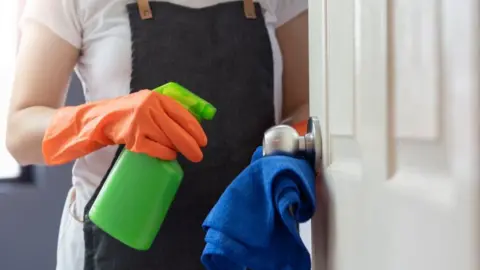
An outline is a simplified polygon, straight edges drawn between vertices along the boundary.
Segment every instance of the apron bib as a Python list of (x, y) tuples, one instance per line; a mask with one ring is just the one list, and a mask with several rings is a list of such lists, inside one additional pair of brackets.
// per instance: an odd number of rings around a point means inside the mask
[[(209, 140), (208, 146), (204, 150), (204, 160), (197, 164), (188, 162), (182, 157), (178, 157), (184, 171), (184, 178), (176, 197), (152, 246), (148, 251), (137, 251), (124, 245), (104, 232), (89, 220), (87, 214), (105, 180), (106, 175), (85, 209), (84, 235), (85, 239), (85, 270), (191, 270), (204, 269), (199, 259), (205, 244), (202, 223), (208, 213), (228, 185), (248, 165), (255, 148), (261, 144), (264, 131), (274, 125), (273, 80), (274, 75), (272, 50), (261, 7), (250, 0), (230, 2), (200, 9), (194, 9), (164, 2), (150, 2), (138, 0), (140, 2), (127, 5), (132, 37), (132, 58), (131, 93), (143, 89), (151, 89), (171, 81), (177, 82), (211, 103), (219, 110), (213, 120), (202, 123)], [(124, 146), (119, 146), (113, 165)], [(142, 179), (138, 179), (138, 184), (142, 185)]]

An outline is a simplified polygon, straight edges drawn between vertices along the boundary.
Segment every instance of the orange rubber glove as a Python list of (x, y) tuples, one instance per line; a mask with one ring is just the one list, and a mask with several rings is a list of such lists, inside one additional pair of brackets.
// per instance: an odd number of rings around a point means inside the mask
[(292, 125), (293, 128), (298, 132), (300, 136), (304, 136), (307, 132), (308, 119), (303, 121), (299, 122)]
[(198, 121), (183, 107), (170, 97), (148, 90), (143, 90), (138, 92), (114, 99), (99, 101), (77, 106), (65, 107), (58, 110), (44, 136), (42, 147), (45, 162), (49, 165), (57, 165), (66, 163), (95, 151), (105, 146), (125, 144), (126, 148), (133, 152), (144, 153), (150, 156), (165, 160), (172, 160), (176, 158), (177, 152), (181, 153), (188, 159), (194, 162), (199, 162), (204, 157), (200, 148), (207, 145), (207, 137)]

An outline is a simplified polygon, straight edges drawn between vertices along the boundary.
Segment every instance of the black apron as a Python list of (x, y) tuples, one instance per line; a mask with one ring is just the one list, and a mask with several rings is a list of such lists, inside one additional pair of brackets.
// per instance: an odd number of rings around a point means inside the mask
[[(202, 122), (210, 144), (204, 149), (204, 160), (197, 164), (186, 161), (183, 157), (179, 158), (185, 174), (182, 184), (162, 226), (151, 248), (147, 251), (138, 251), (124, 245), (104, 232), (89, 220), (87, 214), (105, 180), (106, 176), (85, 208), (84, 234), (85, 238), (85, 270), (191, 270), (204, 269), (199, 259), (205, 244), (202, 223), (208, 213), (228, 185), (248, 164), (254, 149), (261, 144), (264, 131), (274, 124), (273, 83), (274, 72), (271, 45), (260, 5), (249, 0), (224, 3), (200, 9), (188, 8), (164, 2), (141, 2), (150, 6), (148, 12), (144, 12), (140, 3), (127, 4), (132, 36), (132, 58), (131, 93), (143, 89), (151, 89), (171, 81), (177, 82), (213, 104), (218, 110), (214, 120)], [(123, 147), (119, 146), (114, 163)]]

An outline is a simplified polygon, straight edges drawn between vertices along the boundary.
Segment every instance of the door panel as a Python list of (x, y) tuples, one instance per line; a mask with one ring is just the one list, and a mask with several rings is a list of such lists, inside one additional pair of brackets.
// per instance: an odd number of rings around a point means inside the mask
[(330, 268), (340, 270), (444, 270), (474, 270), (480, 267), (476, 254), (480, 251), (478, 233), (480, 141), (479, 35), (478, 31), (480, 6), (476, 0), (319, 0), (310, 2), (311, 115), (320, 116), (324, 146), (324, 177), (331, 195), (330, 242), (328, 253), (321, 244), (323, 236), (320, 228), (325, 226), (323, 219), (314, 217), (310, 232), (307, 224), (301, 228), (307, 243), (312, 243), (312, 256), (315, 270), (327, 268), (325, 259), (328, 255)]

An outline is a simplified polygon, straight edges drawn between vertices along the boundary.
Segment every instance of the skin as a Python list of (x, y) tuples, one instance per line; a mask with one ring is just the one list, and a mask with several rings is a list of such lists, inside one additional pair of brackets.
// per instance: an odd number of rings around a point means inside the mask
[[(64, 106), (65, 99), (71, 75), (80, 53), (77, 49), (42, 25), (31, 23), (23, 27), (22, 38), (18, 53), (17, 66), (8, 116), (6, 144), (8, 149), (12, 155), (21, 165), (44, 164), (42, 149), (42, 142), (44, 134), (53, 116), (60, 107)], [(284, 68), (283, 83), (284, 91), (282, 115), (286, 123), (295, 123), (308, 118), (308, 13), (305, 12), (277, 29), (277, 34), (284, 61)]]
[(30, 23), (24, 27), (17, 57), (17, 65), (10, 104), (7, 126), (6, 144), (9, 151), (16, 160), (22, 165), (43, 164), (42, 141), (45, 131), (57, 109), (64, 105), (69, 80), (79, 56), (79, 50), (60, 38), (47, 28), (38, 24)]
[(277, 29), (277, 36), (283, 57), (283, 104), (282, 116), (284, 124), (294, 124), (302, 121), (308, 119), (309, 115), (309, 90), (308, 35), (308, 12), (304, 12), (292, 20)]

